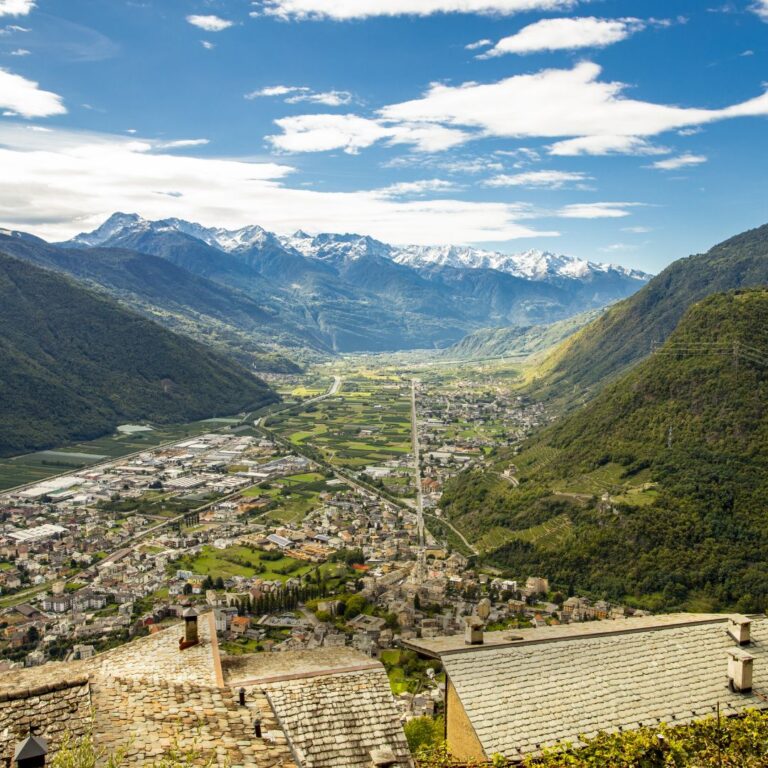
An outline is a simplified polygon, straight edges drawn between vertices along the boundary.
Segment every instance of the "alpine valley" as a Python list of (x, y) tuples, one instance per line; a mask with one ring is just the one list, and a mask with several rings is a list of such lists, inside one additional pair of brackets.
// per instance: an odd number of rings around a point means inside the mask
[(148, 221), (134, 214), (115, 213), (98, 229), (56, 246), (17, 232), (0, 233), (0, 250), (85, 281), (171, 327), (218, 343), (246, 356), (253, 355), (260, 370), (289, 370), (285, 355), (303, 357), (302, 350), (337, 353), (447, 347), (474, 330), (491, 327), (545, 325), (624, 299), (646, 284), (649, 274), (536, 250), (511, 256), (463, 247), (397, 247), (361, 235), (333, 234), (278, 236), (255, 225), (232, 231), (177, 220)]

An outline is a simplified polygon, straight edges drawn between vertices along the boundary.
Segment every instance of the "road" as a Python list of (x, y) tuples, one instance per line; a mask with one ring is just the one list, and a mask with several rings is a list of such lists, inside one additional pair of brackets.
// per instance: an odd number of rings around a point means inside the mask
[(416, 387), (420, 380), (414, 378), (411, 381), (411, 409), (412, 431), (412, 450), (414, 461), (415, 480), (416, 490), (416, 505), (417, 521), (419, 537), (419, 544), (422, 549), (425, 545), (425, 531), (423, 507), (423, 493), (420, 460), (420, 455), (416, 401)]
[(452, 530), (473, 554), (477, 555), (480, 553), (475, 546), (470, 543), (460, 531), (451, 524), (448, 520), (443, 517), (439, 517), (435, 515), (428, 514), (429, 517), (445, 525)]

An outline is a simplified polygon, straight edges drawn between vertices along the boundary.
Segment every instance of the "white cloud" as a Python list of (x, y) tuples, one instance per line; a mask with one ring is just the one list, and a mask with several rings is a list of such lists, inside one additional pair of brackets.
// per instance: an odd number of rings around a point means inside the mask
[(488, 47), (493, 45), (493, 41), (489, 39), (481, 39), (465, 46), (465, 50), (476, 50), (481, 48)]
[(234, 26), (234, 22), (214, 15), (189, 15), (185, 18), (189, 24), (210, 32), (219, 32)]
[(215, 48), (215, 44), (211, 42), (206, 40), (202, 40), (201, 45), (207, 50), (212, 50)]
[(570, 184), (580, 184), (592, 178), (581, 172), (568, 172), (548, 170), (521, 173), (512, 175), (502, 174), (489, 179), (483, 182), (484, 186), (493, 187), (507, 187), (514, 186), (534, 188), (560, 189)]
[(0, 0), (0, 16), (20, 16), (27, 15), (34, 9), (36, 4), (35, 0)]
[[(487, 84), (471, 82), (456, 86), (433, 84), (423, 97), (384, 107), (372, 119), (355, 115), (335, 116), (298, 116), (276, 121), (284, 135), (269, 138), (276, 146), (293, 151), (318, 151), (350, 147), (355, 151), (398, 135), (397, 143), (413, 143), (420, 150), (437, 151), (437, 144), (449, 148), (476, 138), (563, 138), (551, 148), (553, 154), (606, 154), (610, 153), (653, 154), (666, 152), (652, 146), (648, 139), (666, 132), (738, 117), (768, 115), (768, 91), (747, 102), (720, 109), (683, 108), (626, 98), (624, 83), (600, 81), (601, 68), (593, 63), (585, 62), (564, 70), (552, 69), (530, 74), (518, 75)], [(434, 140), (414, 141), (414, 128)]]
[(393, 197), (422, 196), (431, 192), (442, 192), (453, 191), (457, 189), (456, 183), (439, 179), (430, 179), (428, 180), (420, 180), (412, 182), (402, 182), (396, 183), (376, 191), (378, 195), (385, 197)]
[(647, 139), (631, 136), (594, 135), (596, 136), (587, 136), (556, 142), (549, 147), (549, 154), (557, 156), (578, 156), (583, 155), (602, 156), (614, 154), (639, 155), (649, 155), (668, 154), (670, 150), (664, 147), (658, 147), (650, 143)]
[(10, 35), (14, 33), (27, 33), (31, 31), (29, 28), (22, 27), (17, 25), (7, 25), (0, 29), (0, 36), (5, 36)]
[(757, 0), (752, 8), (763, 20), (768, 21), (768, 0)]
[(187, 148), (206, 145), (210, 143), (210, 139), (185, 139), (181, 140), (176, 140), (160, 143), (155, 146), (159, 149), (170, 149)]
[(697, 166), (707, 162), (708, 158), (704, 156), (687, 153), (679, 156), (655, 162), (651, 167), (655, 169), (668, 171), (673, 170), (678, 170), (687, 167)]
[(617, 202), (595, 202), (597, 203), (577, 204), (573, 204), (563, 207), (557, 214), (559, 217), (571, 219), (590, 219), (613, 218), (623, 218), (632, 214), (627, 209), (638, 205), (637, 203)]
[(509, 15), (526, 11), (548, 11), (568, 9), (576, 5), (576, 0), (264, 0), (260, 5), (260, 10), (250, 14), (255, 16), (262, 13), (287, 20), (325, 19), (342, 20), (361, 19), (379, 16), (397, 16), (404, 15), (427, 16), (440, 13), (469, 13)]
[(0, 68), (0, 109), (4, 109), (6, 115), (18, 115), (28, 118), (36, 118), (64, 114), (66, 110), (60, 96), (52, 92), (41, 90), (38, 83)]
[(115, 210), (135, 211), (148, 218), (182, 217), (210, 225), (236, 227), (255, 222), (277, 232), (288, 233), (300, 228), (310, 231), (357, 231), (397, 243), (440, 244), (503, 241), (558, 233), (538, 231), (527, 224), (532, 211), (521, 205), (451, 199), (390, 199), (373, 189), (354, 192), (322, 192), (288, 185), (292, 167), (276, 163), (188, 156), (164, 152), (157, 142), (130, 137), (70, 132), (57, 129), (47, 133), (32, 132), (20, 125), (0, 122), (0, 225), (31, 232), (56, 241), (97, 225)]
[(339, 90), (335, 90), (316, 92), (305, 86), (297, 86), (275, 85), (253, 91), (245, 95), (246, 99), (251, 100), (262, 97), (287, 97), (283, 100), (288, 104), (305, 103), (313, 103), (328, 106), (341, 106), (350, 104), (354, 98), (351, 92)]
[(312, 152), (336, 150), (340, 149), (349, 154), (354, 154), (384, 139), (391, 144), (410, 144), (420, 151), (436, 153), (464, 143), (470, 136), (463, 131), (429, 123), (401, 123), (389, 125), (379, 120), (363, 118), (352, 114), (342, 115), (319, 114), (281, 118), (274, 122), (284, 133), (267, 137), (276, 148), (288, 152)]
[(20, 48), (14, 50), (10, 52), (9, 56), (19, 57), (29, 56), (32, 52), (27, 49)]
[(602, 48), (624, 40), (633, 34), (645, 28), (645, 22), (635, 18), (611, 20), (592, 17), (545, 19), (526, 26), (514, 35), (502, 39), (490, 50), (481, 55), (480, 59), (501, 56), (507, 54), (526, 54), (543, 51), (572, 50), (593, 47)]
[(646, 226), (632, 226), (623, 228), (622, 227), (622, 231), (633, 234), (645, 234), (649, 233), (653, 231), (652, 229)]

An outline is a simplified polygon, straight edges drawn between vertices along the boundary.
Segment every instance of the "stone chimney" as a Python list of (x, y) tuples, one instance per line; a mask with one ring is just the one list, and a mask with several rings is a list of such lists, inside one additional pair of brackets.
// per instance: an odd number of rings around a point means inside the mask
[(465, 644), (470, 645), (479, 645), (483, 644), (483, 622), (478, 616), (474, 615), (472, 616), (466, 617), (465, 636)]
[(195, 609), (190, 606), (183, 612), (182, 616), (184, 620), (184, 637), (180, 639), (180, 650), (195, 646), (199, 644), (198, 624), (198, 615)]
[(19, 768), (40, 768), (46, 764), (46, 758), (48, 751), (47, 743), (45, 738), (31, 734), (17, 745), (14, 755), (14, 764)]
[(753, 665), (754, 657), (741, 648), (734, 648), (729, 650), (728, 671), (729, 686), (731, 690), (737, 693), (749, 693), (752, 689)]
[(751, 638), (751, 620), (743, 616), (731, 616), (728, 622), (728, 632), (735, 641), (740, 645), (749, 645)]
[(396, 765), (398, 761), (393, 751), (390, 747), (385, 747), (381, 748), (375, 749), (370, 752), (371, 764), (371, 768), (390, 768)]

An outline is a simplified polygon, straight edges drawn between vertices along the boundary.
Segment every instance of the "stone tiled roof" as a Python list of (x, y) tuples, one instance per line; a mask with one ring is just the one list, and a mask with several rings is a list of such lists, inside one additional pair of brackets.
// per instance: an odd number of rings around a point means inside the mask
[(395, 765), (404, 768), (412, 766), (409, 750), (395, 707), (387, 676), (382, 666), (372, 669), (354, 672), (339, 672), (269, 683), (263, 686), (268, 699), (287, 738), (297, 762), (303, 768), (369, 768), (372, 764), (371, 752), (375, 750), (390, 749), (396, 760)]
[(94, 721), (94, 739), (110, 753), (124, 752), (123, 764), (134, 765), (151, 764), (170, 751), (194, 755), (193, 764), (206, 765), (226, 765), (232, 768), (294, 768), (295, 764), (282, 736), (274, 742), (254, 737), (254, 719), (259, 719), (265, 732), (277, 733), (277, 725), (265, 697), (251, 698), (248, 707), (240, 707), (229, 689), (201, 686), (191, 683), (176, 683), (153, 680), (104, 678), (93, 684), (93, 704), (97, 714)]
[(4, 764), (4, 758), (10, 764), (16, 745), (30, 734), (30, 729), (46, 739), (51, 750), (57, 750), (67, 732), (77, 737), (86, 732), (90, 722), (90, 694), (88, 677), (79, 665), (52, 664), (45, 667), (11, 671), (0, 675), (0, 764)]
[(180, 652), (179, 641), (183, 634), (183, 626), (178, 624), (98, 655), (92, 659), (91, 668), (100, 674), (115, 677), (155, 680), (177, 683), (192, 683), (217, 686), (223, 684), (215, 630), (211, 613), (199, 617), (199, 644)]
[(768, 620), (755, 620), (752, 624), (752, 643), (745, 648), (754, 658), (754, 692), (746, 694), (732, 693), (727, 684), (728, 650), (738, 646), (727, 632), (726, 616), (700, 617), (683, 622), (666, 619), (644, 625), (607, 634), (603, 621), (589, 624), (593, 632), (583, 631), (566, 636), (554, 634), (501, 647), (479, 647), (446, 653), (442, 659), (449, 677), (487, 755), (499, 752), (511, 758), (538, 752), (541, 748), (568, 741), (578, 744), (580, 736), (662, 723), (682, 724), (713, 713), (719, 702), (723, 715), (733, 715), (749, 708), (768, 708)]
[[(575, 623), (524, 629), (509, 629), (501, 631), (484, 632), (483, 650), (492, 647), (506, 647), (529, 642), (539, 642), (547, 640), (567, 639), (600, 634), (610, 634), (635, 630), (639, 631), (667, 626), (673, 626), (711, 621), (721, 621), (727, 618), (720, 614), (676, 614), (609, 619), (598, 622)], [(403, 641), (403, 645), (424, 655), (442, 657), (447, 654), (464, 652), (468, 649), (462, 634), (429, 638), (411, 638)]]
[(342, 670), (357, 671), (364, 669), (381, 669), (381, 664), (351, 648), (341, 647), (337, 648), (320, 648), (307, 651), (294, 651), (240, 655), (222, 658), (222, 665), (225, 682), (232, 686), (295, 677), (308, 677)]
[[(240, 707), (229, 688), (224, 686), (215, 632), (209, 614), (199, 619), (200, 645), (179, 650), (180, 624), (81, 662), (50, 664), (26, 670), (14, 670), (0, 675), (0, 758), (12, 755), (15, 744), (28, 734), (30, 725), (49, 741), (50, 754), (56, 753), (65, 732), (77, 737), (91, 729), (97, 748), (110, 752), (124, 750), (123, 765), (149, 765), (171, 749), (194, 750), (199, 764), (227, 765), (236, 768), (297, 768), (264, 693), (253, 693), (245, 707)], [(253, 724), (258, 718), (266, 738), (256, 737)]]

